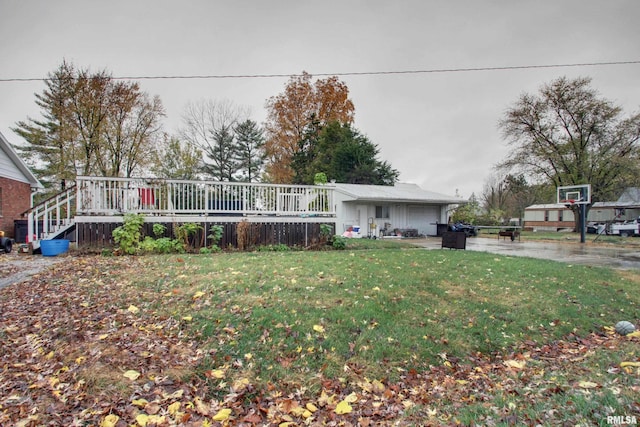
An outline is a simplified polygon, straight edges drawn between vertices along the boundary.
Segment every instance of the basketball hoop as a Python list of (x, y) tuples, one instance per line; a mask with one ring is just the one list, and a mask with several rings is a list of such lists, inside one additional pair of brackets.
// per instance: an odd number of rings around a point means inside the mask
[(564, 207), (579, 215), (580, 230), (581, 238), (581, 243), (585, 243), (586, 239), (586, 213), (591, 202), (591, 184), (577, 184), (579, 185), (558, 186), (556, 190), (556, 200), (558, 204), (564, 205)]

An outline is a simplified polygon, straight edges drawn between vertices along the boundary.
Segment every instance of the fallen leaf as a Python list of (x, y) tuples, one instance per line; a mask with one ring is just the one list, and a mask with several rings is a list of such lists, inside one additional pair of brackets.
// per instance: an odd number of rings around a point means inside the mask
[(221, 422), (225, 421), (230, 417), (232, 410), (227, 408), (223, 408), (215, 415), (211, 418), (215, 421)]
[(358, 399), (358, 398), (355, 392), (352, 392), (352, 393), (345, 397), (344, 401), (348, 402), (349, 403), (353, 403), (357, 401)]
[(196, 292), (193, 296), (192, 299), (198, 299), (204, 296), (205, 294), (204, 292), (200, 291)]
[(175, 402), (170, 405), (169, 405), (167, 409), (170, 415), (175, 415), (179, 410), (181, 406), (181, 402)]
[(128, 311), (134, 314), (138, 313), (140, 310), (139, 308), (133, 305), (130, 305), (127, 310)]
[(142, 427), (146, 427), (146, 426), (149, 421), (149, 416), (145, 414), (139, 414), (135, 418), (138, 425)]
[(598, 384), (593, 382), (587, 381), (580, 381), (578, 385), (581, 388), (589, 389), (590, 388), (594, 388), (598, 387)]
[(101, 427), (115, 427), (118, 422), (120, 418), (117, 415), (113, 414), (109, 414), (101, 421), (100, 426)]
[(138, 372), (134, 370), (127, 370), (127, 371), (123, 373), (123, 376), (131, 380), (132, 381), (134, 381), (139, 378), (141, 374)]
[(146, 399), (142, 398), (140, 399), (136, 399), (132, 400), (132, 405), (142, 408), (143, 408), (149, 403)]
[(209, 409), (208, 405), (203, 402), (198, 396), (194, 400), (196, 410), (200, 415), (207, 416), (209, 415)]
[(225, 378), (225, 371), (221, 369), (214, 369), (216, 370), (211, 370), (206, 373), (205, 375), (208, 377), (215, 379), (221, 379)]
[(640, 367), (640, 362), (621, 362), (620, 365), (620, 367), (624, 368), (625, 367)]
[(516, 369), (523, 369), (525, 366), (527, 361), (507, 360), (503, 363), (508, 367)]
[(372, 383), (373, 389), (373, 391), (377, 393), (381, 393), (385, 391), (385, 387), (383, 383), (378, 380), (374, 380)]
[(313, 325), (313, 329), (314, 331), (319, 333), (323, 333), (325, 332), (325, 328), (321, 325)]
[(335, 409), (335, 413), (340, 415), (341, 414), (347, 414), (352, 412), (352, 408), (348, 401), (342, 400), (344, 401), (339, 402)]

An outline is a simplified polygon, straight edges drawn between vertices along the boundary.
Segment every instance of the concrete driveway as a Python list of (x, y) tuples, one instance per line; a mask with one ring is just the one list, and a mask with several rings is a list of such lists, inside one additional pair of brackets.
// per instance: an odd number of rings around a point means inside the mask
[(64, 262), (68, 255), (61, 255), (54, 257), (44, 257), (41, 255), (20, 255), (15, 251), (8, 254), (0, 254), (0, 289), (12, 284), (19, 283), (28, 279), (32, 276), (54, 266), (59, 263)]
[[(595, 245), (589, 242), (582, 244), (576, 243), (525, 241), (513, 241), (494, 238), (472, 237), (466, 239), (466, 250), (480, 251), (509, 256), (520, 256), (553, 260), (573, 264), (577, 264), (609, 267), (619, 269), (640, 269), (640, 249), (634, 248), (611, 247), (604, 245)], [(429, 249), (441, 249), (441, 238), (426, 238), (415, 243)]]

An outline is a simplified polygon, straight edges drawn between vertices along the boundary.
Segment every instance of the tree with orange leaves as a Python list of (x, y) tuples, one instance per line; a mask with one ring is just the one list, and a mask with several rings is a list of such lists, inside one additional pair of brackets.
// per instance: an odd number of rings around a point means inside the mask
[(299, 143), (304, 137), (306, 131), (311, 126), (321, 129), (329, 123), (336, 121), (343, 124), (352, 124), (354, 117), (354, 106), (348, 95), (348, 87), (335, 76), (311, 82), (312, 76), (304, 71), (303, 74), (291, 77), (283, 93), (271, 98), (267, 101), (268, 115), (266, 125), (266, 138), (265, 151), (267, 156), (266, 175), (267, 180), (274, 183), (292, 183), (295, 173), (291, 166), (292, 158), (299, 150)]

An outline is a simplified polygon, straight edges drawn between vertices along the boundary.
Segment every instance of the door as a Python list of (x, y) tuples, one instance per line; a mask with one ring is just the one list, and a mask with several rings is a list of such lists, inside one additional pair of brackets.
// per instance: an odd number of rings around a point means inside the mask
[(420, 234), (436, 236), (437, 232), (437, 227), (436, 223), (439, 219), (440, 208), (436, 206), (411, 206), (411, 205), (407, 207), (407, 228), (412, 228), (417, 229)]

